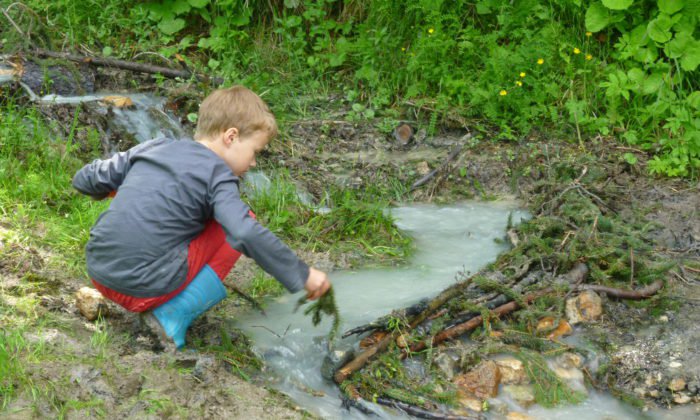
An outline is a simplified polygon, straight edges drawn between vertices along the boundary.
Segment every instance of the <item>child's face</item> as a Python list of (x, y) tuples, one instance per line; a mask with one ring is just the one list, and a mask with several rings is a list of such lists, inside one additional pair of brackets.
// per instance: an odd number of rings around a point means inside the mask
[(266, 132), (259, 130), (251, 133), (245, 136), (235, 135), (230, 141), (222, 157), (236, 176), (242, 176), (251, 168), (256, 166), (256, 155), (262, 151), (266, 147), (269, 142), (269, 137)]

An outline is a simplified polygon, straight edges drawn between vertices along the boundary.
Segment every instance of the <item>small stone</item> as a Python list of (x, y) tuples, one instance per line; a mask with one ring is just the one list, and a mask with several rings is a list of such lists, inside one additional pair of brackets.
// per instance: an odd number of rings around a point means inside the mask
[(400, 348), (407, 348), (408, 346), (405, 335), (403, 333), (396, 338), (396, 345)]
[(647, 392), (645, 388), (641, 387), (638, 387), (634, 389), (634, 393), (638, 395), (639, 397), (643, 397), (645, 396)]
[(573, 353), (568, 352), (561, 355), (558, 360), (559, 364), (563, 367), (568, 368), (580, 368), (583, 363), (583, 359), (579, 354)]
[(671, 380), (668, 385), (668, 389), (675, 392), (683, 390), (686, 386), (686, 382), (683, 378), (677, 377)]
[(495, 397), (498, 392), (498, 387), (500, 383), (500, 372), (497, 365), (494, 361), (489, 360), (482, 362), (469, 372), (456, 376), (453, 382), (462, 390), (473, 394), (479, 398)]
[(354, 351), (351, 346), (341, 348), (337, 348), (327, 354), (323, 361), (321, 369), (322, 377), (328, 380), (332, 380), (335, 371), (342, 367), (354, 357)]
[(477, 412), (481, 412), (483, 409), (483, 400), (479, 399), (468, 393), (462, 391), (458, 391), (457, 395), (457, 399), (460, 405), (465, 408)]
[(655, 390), (650, 390), (648, 393), (650, 397), (656, 398), (659, 397), (660, 394), (658, 390), (654, 389)]
[(562, 319), (557, 325), (556, 329), (546, 336), (550, 340), (555, 340), (563, 336), (570, 335), (573, 330), (571, 326), (567, 321)]
[(678, 362), (674, 361), (672, 362), (670, 362), (669, 365), (670, 368), (678, 368), (682, 367), (682, 364)]
[(573, 325), (583, 322), (592, 322), (598, 320), (602, 314), (602, 301), (599, 295), (593, 291), (587, 290), (577, 296), (569, 299), (566, 302), (566, 314), (570, 324)]
[(507, 420), (535, 420), (535, 418), (526, 414), (518, 412), (511, 412), (507, 414), (506, 419)]
[(564, 380), (571, 381), (583, 381), (583, 372), (577, 369), (568, 369), (560, 367), (556, 367), (553, 372), (560, 378)]
[(537, 325), (536, 328), (537, 332), (538, 332), (546, 331), (553, 328), (555, 324), (555, 320), (552, 316), (548, 316), (539, 320)]
[(123, 96), (104, 96), (101, 101), (107, 104), (112, 105), (118, 108), (125, 108), (132, 107), (134, 104), (131, 98)]
[(679, 394), (674, 394), (674, 398), (673, 399), (675, 403), (680, 404), (686, 404), (690, 402), (691, 401), (691, 397), (684, 393), (677, 393)]
[(511, 396), (518, 404), (524, 408), (526, 408), (534, 404), (536, 401), (533, 387), (529, 385), (507, 385), (503, 387), (503, 391), (507, 394)]
[(495, 362), (498, 366), (500, 372), (502, 384), (521, 384), (529, 381), (521, 361), (513, 357), (507, 357), (500, 359), (496, 359)]
[(406, 123), (402, 123), (394, 129), (393, 133), (394, 137), (400, 145), (404, 146), (410, 143), (414, 135), (414, 131), (412, 127)]
[(95, 289), (87, 287), (83, 287), (77, 291), (75, 296), (76, 300), (76, 305), (82, 315), (90, 321), (95, 320), (101, 314), (106, 316), (107, 308), (107, 302), (100, 292)]
[(667, 315), (663, 315), (659, 317), (658, 321), (662, 323), (668, 323), (669, 321), (669, 317)]
[(422, 176), (426, 175), (430, 172), (430, 168), (427, 162), (426, 161), (422, 161), (417, 164), (416, 168), (416, 172), (420, 175)]
[(457, 361), (452, 356), (447, 353), (442, 352), (435, 357), (433, 362), (436, 367), (441, 371), (448, 380), (452, 380), (457, 369)]

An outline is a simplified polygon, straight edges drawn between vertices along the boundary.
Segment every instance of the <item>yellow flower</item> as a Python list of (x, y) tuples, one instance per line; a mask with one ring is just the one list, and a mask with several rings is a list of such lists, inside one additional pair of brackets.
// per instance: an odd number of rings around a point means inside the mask
[(522, 82), (518, 80), (518, 81), (515, 82), (516, 85), (520, 87), (521, 86), (524, 84)]
[(592, 32), (587, 32), (585, 33), (586, 37), (590, 37), (592, 36)]
[(522, 79), (523, 78), (526, 76), (526, 73), (524, 72), (520, 72), (519, 75)]
[(593, 56), (590, 54), (586, 54), (585, 59), (588, 60), (592, 60)]
[(540, 65), (544, 64), (544, 60), (543, 58), (539, 58), (537, 61), (537, 64)]
[(407, 50), (405, 49), (407, 48), (403, 47), (402, 46), (401, 51), (405, 52)]
[(579, 48), (574, 48), (573, 51), (574, 54), (580, 54), (580, 52), (581, 52)]
[(434, 30), (433, 28), (429, 28), (428, 31), (429, 34), (431, 34), (435, 31)]
[(500, 90), (499, 95), (501, 96), (505, 96), (507, 95), (507, 91), (505, 89), (501, 89), (503, 90)]

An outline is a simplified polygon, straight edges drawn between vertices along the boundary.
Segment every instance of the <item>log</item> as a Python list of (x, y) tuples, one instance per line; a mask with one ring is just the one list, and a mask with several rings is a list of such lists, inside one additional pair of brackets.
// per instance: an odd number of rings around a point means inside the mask
[[(444, 330), (434, 336), (431, 341), (431, 346), (435, 346), (449, 339), (452, 339), (476, 328), (483, 324), (483, 317), (479, 314), (467, 321)], [(512, 301), (496, 308), (491, 313), (499, 317), (508, 314), (519, 308), (518, 302)], [(534, 300), (551, 292), (550, 288), (527, 295), (523, 299), (527, 305)], [(421, 341), (410, 346), (410, 352), (418, 352), (428, 347), (426, 341)], [(401, 358), (405, 358), (409, 352), (404, 352)]]
[(194, 74), (187, 70), (174, 69), (166, 67), (148, 64), (109, 58), (85, 56), (81, 55), (37, 49), (35, 52), (39, 57), (45, 57), (56, 58), (98, 66), (117, 68), (137, 72), (152, 74), (160, 74), (169, 78), (175, 78), (190, 79), (193, 75), (200, 81), (210, 82), (216, 85), (223, 84), (223, 79), (218, 77), (210, 78), (206, 76)]

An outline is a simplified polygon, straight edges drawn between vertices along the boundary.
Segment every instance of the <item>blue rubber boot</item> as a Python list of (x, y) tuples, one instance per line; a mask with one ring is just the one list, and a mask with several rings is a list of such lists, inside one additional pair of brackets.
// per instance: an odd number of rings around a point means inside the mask
[(226, 290), (219, 278), (209, 265), (205, 265), (193, 280), (183, 291), (167, 302), (151, 311), (168, 337), (172, 339), (178, 349), (184, 346), (187, 329), (194, 320), (203, 313), (225, 298), (227, 294)]

